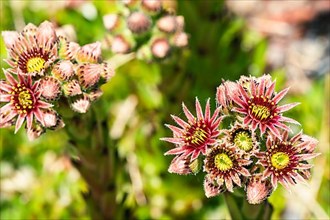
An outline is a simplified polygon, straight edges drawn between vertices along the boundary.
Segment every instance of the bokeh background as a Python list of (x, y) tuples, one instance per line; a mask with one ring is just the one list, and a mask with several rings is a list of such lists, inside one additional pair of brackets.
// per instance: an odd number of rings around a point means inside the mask
[[(172, 157), (163, 155), (172, 145), (159, 141), (160, 137), (172, 135), (162, 124), (173, 123), (169, 114), (182, 115), (181, 105), (183, 101), (192, 110), (196, 95), (204, 105), (207, 98), (215, 99), (215, 92), (222, 79), (236, 80), (241, 75), (259, 76), (265, 73), (271, 74), (277, 81), (277, 90), (290, 86), (290, 92), (282, 102), (302, 102), (299, 106), (285, 114), (299, 121), (303, 127), (293, 127), (296, 133), (302, 128), (306, 134), (316, 137), (320, 141), (316, 151), (323, 153), (314, 162), (313, 174), (308, 186), (296, 185), (290, 194), (280, 186), (269, 199), (274, 207), (273, 219), (329, 219), (330, 211), (329, 117), (330, 27), (330, 1), (258, 1), (252, 0), (230, 1), (185, 1), (165, 0), (164, 4), (179, 15), (183, 15), (185, 20), (185, 30), (189, 35), (189, 47), (174, 54), (164, 61), (147, 63), (139, 60), (133, 60), (117, 69), (116, 75), (110, 82), (103, 86), (103, 97), (110, 105), (110, 137), (114, 142), (122, 159), (125, 172), (121, 174), (121, 184), (118, 195), (137, 219), (226, 219), (230, 218), (222, 196), (206, 199), (203, 190), (203, 173), (196, 176), (181, 176), (167, 173), (167, 169)], [(22, 128), (15, 136), (12, 129), (1, 129), (0, 141), (1, 145), (0, 152), (0, 220), (25, 219), (90, 219), (82, 192), (87, 192), (87, 186), (71, 163), (70, 155), (72, 150), (67, 144), (68, 138), (63, 130), (47, 133), (35, 141), (29, 142)], [(1, 30), (20, 30), (29, 22), (39, 25), (44, 20), (51, 21), (80, 44), (102, 41), (108, 33), (103, 25), (102, 16), (108, 13), (115, 13), (117, 9), (117, 2), (96, 0), (92, 1), (56, 1), (13, 1), (1, 1)], [(2, 60), (7, 54), (1, 38), (1, 68), (9, 67)], [(108, 59), (112, 57), (104, 44), (103, 58)]]

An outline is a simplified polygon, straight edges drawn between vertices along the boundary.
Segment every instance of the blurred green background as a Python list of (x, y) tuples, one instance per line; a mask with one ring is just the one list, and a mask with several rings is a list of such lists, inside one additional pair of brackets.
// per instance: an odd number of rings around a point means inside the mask
[[(316, 151), (323, 153), (314, 162), (313, 174), (309, 186), (300, 185), (294, 186), (291, 194), (280, 187), (269, 198), (275, 209), (273, 219), (329, 219), (330, 211), (329, 120), (329, 69), (306, 74), (303, 83), (299, 83), (303, 78), (298, 77), (298, 83), (294, 84), (287, 65), (273, 66), (268, 60), (271, 36), (250, 27), (248, 17), (236, 12), (225, 1), (165, 1), (168, 7), (174, 7), (179, 15), (183, 15), (185, 19), (185, 30), (189, 35), (189, 47), (161, 62), (147, 63), (143, 61), (133, 60), (117, 69), (115, 77), (103, 87), (103, 98), (110, 106), (110, 137), (118, 148), (119, 156), (123, 159), (126, 172), (122, 174), (119, 196), (137, 219), (226, 219), (230, 218), (222, 196), (206, 199), (203, 190), (203, 173), (196, 176), (180, 176), (166, 172), (172, 157), (163, 155), (172, 145), (159, 141), (159, 137), (170, 136), (171, 132), (162, 125), (166, 123), (173, 124), (169, 114), (182, 116), (181, 103), (184, 101), (188, 108), (193, 109), (196, 95), (204, 105), (207, 98), (215, 99), (215, 92), (222, 79), (237, 80), (241, 74), (259, 76), (265, 73), (271, 74), (277, 81), (277, 91), (291, 85), (291, 91), (282, 102), (302, 102), (299, 106), (285, 114), (300, 122), (305, 133), (317, 138), (320, 142)], [(36, 141), (29, 142), (22, 128), (15, 136), (12, 129), (1, 129), (0, 172), (0, 219), (6, 220), (21, 219), (90, 219), (82, 193), (87, 191), (87, 186), (70, 162), (70, 150), (64, 129), (56, 132), (49, 131)], [(49, 20), (60, 26), (71, 24), (75, 31), (77, 43), (84, 44), (102, 40), (107, 32), (101, 20), (104, 14), (116, 12), (116, 1), (1, 1), (1, 30), (20, 30), (29, 22), (39, 25), (43, 20)], [(1, 39), (1, 68), (9, 67), (2, 60), (7, 56), (3, 40)], [(104, 50), (104, 59), (110, 59), (109, 52)], [(296, 133), (301, 127), (293, 127)]]

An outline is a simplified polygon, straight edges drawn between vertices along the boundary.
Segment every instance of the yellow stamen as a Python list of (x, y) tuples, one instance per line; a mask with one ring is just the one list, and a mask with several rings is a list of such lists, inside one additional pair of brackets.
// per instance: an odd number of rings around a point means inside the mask
[(271, 114), (269, 108), (265, 106), (261, 105), (255, 105), (253, 106), (251, 111), (254, 116), (260, 120), (267, 119), (269, 118)]
[(34, 57), (30, 59), (29, 59), (26, 64), (26, 66), (29, 74), (30, 73), (35, 72), (39, 72), (44, 68), (45, 60), (42, 58), (38, 57)]

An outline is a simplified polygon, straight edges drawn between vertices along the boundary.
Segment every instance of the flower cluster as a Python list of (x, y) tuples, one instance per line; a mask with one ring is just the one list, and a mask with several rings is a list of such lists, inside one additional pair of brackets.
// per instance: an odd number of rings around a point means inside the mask
[(161, 0), (130, 0), (120, 2), (119, 9), (119, 13), (113, 14), (108, 14), (103, 17), (104, 26), (111, 34), (105, 38), (113, 54), (124, 54), (132, 52), (137, 52), (137, 58), (148, 61), (166, 58), (174, 49), (186, 47), (188, 43), (188, 36), (184, 31), (184, 18), (181, 16), (176, 16), (164, 9), (163, 4)]
[[(205, 173), (204, 185), (205, 195), (209, 197), (215, 196), (225, 191), (233, 192), (235, 186), (245, 189), (248, 202), (252, 204), (258, 204), (265, 200), (276, 188), (279, 183), (289, 190), (289, 186), (309, 179), (311, 165), (306, 161), (320, 155), (317, 153), (313, 153), (318, 141), (300, 132), (292, 137), (289, 137), (290, 128), (286, 123), (300, 124), (296, 121), (283, 115), (283, 113), (296, 106), (298, 103), (279, 105), (280, 100), (287, 94), (288, 88), (277, 93), (274, 89), (275, 83), (268, 74), (258, 78), (242, 76), (237, 82), (225, 81), (217, 88), (216, 97), (217, 108), (211, 114), (210, 101), (207, 101), (204, 113), (198, 99), (196, 98), (196, 118), (183, 103), (183, 111), (187, 122), (176, 116), (172, 117), (178, 126), (166, 125), (173, 132), (173, 136), (160, 139), (175, 144), (174, 148), (166, 152), (165, 155), (175, 155), (168, 170), (172, 173), (183, 174), (197, 174), (202, 166)], [(229, 128), (222, 122), (224, 118), (231, 121)]]
[(57, 34), (51, 22), (45, 21), (38, 27), (32, 24), (26, 25), (22, 32), (10, 31), (4, 31), (2, 34), (8, 53), (8, 58), (4, 60), (9, 64), (9, 68), (3, 69), (6, 79), (0, 81), (0, 101), (3, 105), (0, 109), (0, 128), (15, 125), (15, 134), (26, 120), (26, 128), (29, 139), (33, 139), (41, 135), (47, 129), (57, 129), (63, 127), (64, 123), (60, 116), (57, 112), (57, 108), (61, 106), (63, 100), (67, 100), (72, 110), (81, 113), (85, 113), (88, 109), (93, 101), (99, 98), (102, 94), (99, 86), (106, 82), (114, 75), (114, 71), (109, 64), (105, 62), (101, 62), (101, 44), (98, 42), (81, 46), (77, 43), (68, 41), (65, 37)]

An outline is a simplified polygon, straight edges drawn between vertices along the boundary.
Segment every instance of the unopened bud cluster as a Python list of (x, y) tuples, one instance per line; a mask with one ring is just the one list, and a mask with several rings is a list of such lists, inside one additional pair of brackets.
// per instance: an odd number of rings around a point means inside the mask
[[(200, 103), (196, 97), (196, 118), (183, 103), (182, 108), (187, 121), (173, 115), (172, 117), (178, 126), (166, 125), (173, 133), (172, 137), (161, 138), (161, 140), (175, 144), (175, 147), (166, 152), (165, 155), (175, 155), (168, 170), (172, 173), (183, 174), (197, 174), (202, 166), (205, 173), (204, 185), (205, 195), (209, 197), (215, 196), (225, 191), (233, 192), (235, 188), (243, 188), (246, 192), (247, 201), (251, 204), (258, 204), (265, 200), (277, 187), (278, 183), (289, 189), (291, 185), (310, 179), (310, 170), (312, 166), (306, 161), (320, 155), (314, 151), (318, 142), (317, 140), (300, 132), (294, 135), (288, 135), (293, 132), (286, 123), (301, 125), (296, 121), (283, 115), (287, 111), (296, 106), (298, 103), (279, 105), (280, 100), (288, 93), (288, 88), (275, 93), (275, 83), (268, 74), (258, 78), (242, 76), (237, 82), (225, 81), (217, 88), (216, 97), (216, 103), (217, 107), (211, 115), (210, 100), (207, 101), (204, 114)], [(226, 117), (227, 123), (223, 122)]]
[(137, 52), (137, 58), (148, 61), (155, 59), (163, 59), (169, 56), (172, 51), (176, 49), (186, 47), (188, 44), (188, 36), (184, 31), (184, 18), (181, 16), (177, 16), (169, 13), (163, 8), (163, 4), (161, 0), (130, 0), (126, 1), (121, 1), (119, 7), (119, 13), (115, 14), (108, 14), (103, 17), (104, 26), (109, 32), (109, 36), (106, 37), (106, 41), (109, 47), (114, 54), (124, 54), (132, 52)]
[(92, 102), (99, 98), (102, 94), (100, 86), (105, 83), (115, 74), (109, 63), (101, 62), (101, 43), (98, 42), (81, 46), (77, 43), (68, 41), (65, 37), (58, 35), (50, 22), (45, 21), (38, 27), (32, 24), (27, 25), (22, 32), (10, 31), (4, 31), (2, 34), (9, 56), (5, 61), (10, 65), (9, 69), (3, 69), (6, 79), (0, 81), (0, 102), (3, 103), (0, 109), (0, 127), (7, 127), (15, 124), (15, 133), (26, 122), (27, 133), (29, 138), (33, 139), (41, 135), (47, 129), (56, 129), (64, 127), (64, 123), (57, 110), (62, 107), (63, 101), (67, 100), (72, 110), (81, 113), (87, 112)]

